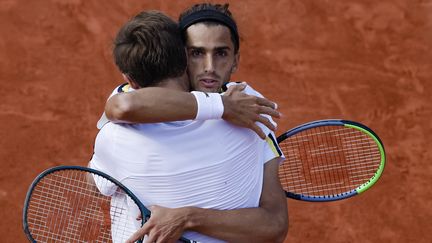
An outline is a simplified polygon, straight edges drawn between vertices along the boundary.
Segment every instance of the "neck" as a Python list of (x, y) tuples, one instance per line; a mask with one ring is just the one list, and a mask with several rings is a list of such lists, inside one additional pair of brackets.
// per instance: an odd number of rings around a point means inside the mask
[(187, 93), (190, 89), (189, 85), (189, 81), (186, 74), (183, 75), (178, 77), (173, 78), (169, 78), (162, 81), (156, 86), (175, 90), (182, 91), (187, 91)]

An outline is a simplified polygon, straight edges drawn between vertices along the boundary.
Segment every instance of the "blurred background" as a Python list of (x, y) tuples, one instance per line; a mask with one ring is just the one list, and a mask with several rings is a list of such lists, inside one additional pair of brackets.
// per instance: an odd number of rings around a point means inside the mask
[[(229, 1), (231, 10), (238, 23), (241, 37), (241, 57), (240, 68), (233, 80), (246, 81), (267, 97), (277, 102), (284, 116), (279, 121), (278, 135), (290, 128), (312, 120), (332, 118), (342, 118), (361, 122), (375, 130), (384, 142), (388, 158), (383, 176), (372, 189), (361, 195), (348, 200), (330, 203), (311, 203), (289, 200), (290, 228), (286, 242), (431, 242), (432, 197), (431, 193), (432, 125), (432, 0), (287, 0), (261, 1)], [(160, 10), (177, 19), (179, 13), (197, 1), (162, 1), (127, 0), (121, 1), (71, 0), (0, 0), (0, 242), (26, 242), (22, 228), (22, 209), (26, 191), (34, 177), (47, 168), (61, 164), (86, 165), (92, 154), (94, 139), (98, 131), (95, 125), (103, 110), (105, 101), (115, 86), (123, 82), (111, 58), (112, 41), (117, 31), (128, 19), (142, 10), (155, 9)]]

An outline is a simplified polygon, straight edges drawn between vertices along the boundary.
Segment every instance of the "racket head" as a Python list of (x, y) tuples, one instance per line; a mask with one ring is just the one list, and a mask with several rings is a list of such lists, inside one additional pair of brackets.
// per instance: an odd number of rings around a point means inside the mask
[[(73, 241), (90, 242), (113, 242), (113, 236), (117, 239), (122, 239), (123, 242), (131, 236), (150, 216), (150, 211), (142, 205), (137, 197), (121, 183), (105, 173), (85, 167), (75, 166), (58, 166), (47, 170), (38, 175), (30, 186), (26, 196), (23, 212), (23, 225), (26, 236), (32, 242), (69, 242)], [(135, 220), (141, 212), (142, 217), (140, 221)]]
[(286, 158), (285, 162), (279, 166), (279, 178), (288, 198), (305, 201), (319, 202), (340, 200), (360, 194), (372, 187), (382, 175), (385, 165), (385, 152), (384, 145), (374, 131), (361, 123), (345, 120), (332, 119), (315, 121), (301, 125), (288, 131), (277, 138), (278, 143)]

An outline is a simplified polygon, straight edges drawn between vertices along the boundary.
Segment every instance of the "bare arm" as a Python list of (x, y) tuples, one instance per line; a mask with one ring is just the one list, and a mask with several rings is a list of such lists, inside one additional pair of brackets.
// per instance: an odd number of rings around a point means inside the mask
[[(133, 92), (122, 93), (115, 95), (108, 100), (105, 108), (105, 112), (109, 120), (119, 123), (151, 123), (195, 119), (197, 112), (197, 104), (195, 98), (192, 93), (178, 91), (165, 88), (150, 87), (139, 89)], [(265, 138), (265, 134), (254, 122), (261, 122), (272, 130), (276, 129), (269, 120), (260, 114), (267, 114), (278, 119), (280, 115), (274, 108), (274, 103), (266, 99), (248, 95), (242, 93), (243, 85), (231, 86), (222, 99), (224, 106), (224, 112), (222, 118), (236, 125), (249, 128), (255, 131), (261, 138)]]
[(105, 107), (105, 112), (109, 120), (119, 123), (151, 123), (169, 121), (186, 120), (195, 118), (197, 111), (197, 104), (193, 95), (188, 92), (183, 92), (165, 88), (153, 87), (139, 89), (133, 92), (120, 93), (115, 95), (108, 100)]
[(216, 238), (225, 240), (229, 242), (283, 242), (288, 230), (288, 219), (287, 202), (277, 174), (278, 168), (277, 158), (265, 164), (264, 179), (263, 189), (260, 201), (260, 206), (257, 208), (248, 208), (232, 210), (221, 210), (205, 209), (190, 207), (171, 209), (156, 206), (152, 208), (152, 218), (127, 242), (131, 242), (148, 233), (150, 242), (175, 242), (185, 230), (190, 230), (199, 232)]

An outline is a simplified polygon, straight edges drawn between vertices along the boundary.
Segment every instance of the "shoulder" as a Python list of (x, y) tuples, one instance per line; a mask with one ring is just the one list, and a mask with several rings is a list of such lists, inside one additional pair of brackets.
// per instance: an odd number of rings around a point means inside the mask
[[(127, 83), (123, 83), (115, 88), (110, 95), (107, 100), (108, 100), (115, 95), (122, 93), (124, 93), (129, 92), (135, 90)], [(109, 120), (106, 115), (104, 111), (103, 113), (99, 119), (96, 126), (97, 126), (98, 129), (100, 129), (106, 124), (110, 121)]]
[(263, 97), (263, 95), (259, 92), (253, 88), (248, 84), (246, 82), (242, 82), (238, 81), (236, 82), (227, 82), (222, 85), (221, 90), (222, 92), (226, 92), (229, 87), (234, 85), (245, 84), (246, 84), (246, 88), (242, 91), (245, 93), (249, 95), (253, 95), (259, 97)]
[[(222, 88), (226, 90), (223, 91), (226, 91), (230, 86), (242, 84), (246, 84), (246, 86), (242, 93), (244, 93), (248, 95), (256, 96), (261, 98), (265, 98), (264, 97), (263, 95), (248, 84), (245, 82), (227, 82), (226, 84), (225, 82)], [(263, 124), (259, 122), (256, 122), (257, 125), (267, 134), (271, 133), (271, 131), (268, 127)], [(277, 124), (273, 119), (272, 117), (266, 114), (263, 114), (261, 115), (269, 119), (271, 123), (275, 126), (277, 126)]]
[(133, 90), (133, 89), (130, 85), (129, 83), (124, 83), (120, 85), (117, 88), (117, 93), (129, 92)]
[(129, 92), (134, 90), (128, 83), (124, 83), (120, 85), (115, 88), (109, 97), (110, 98), (115, 95), (120, 93), (124, 93)]

